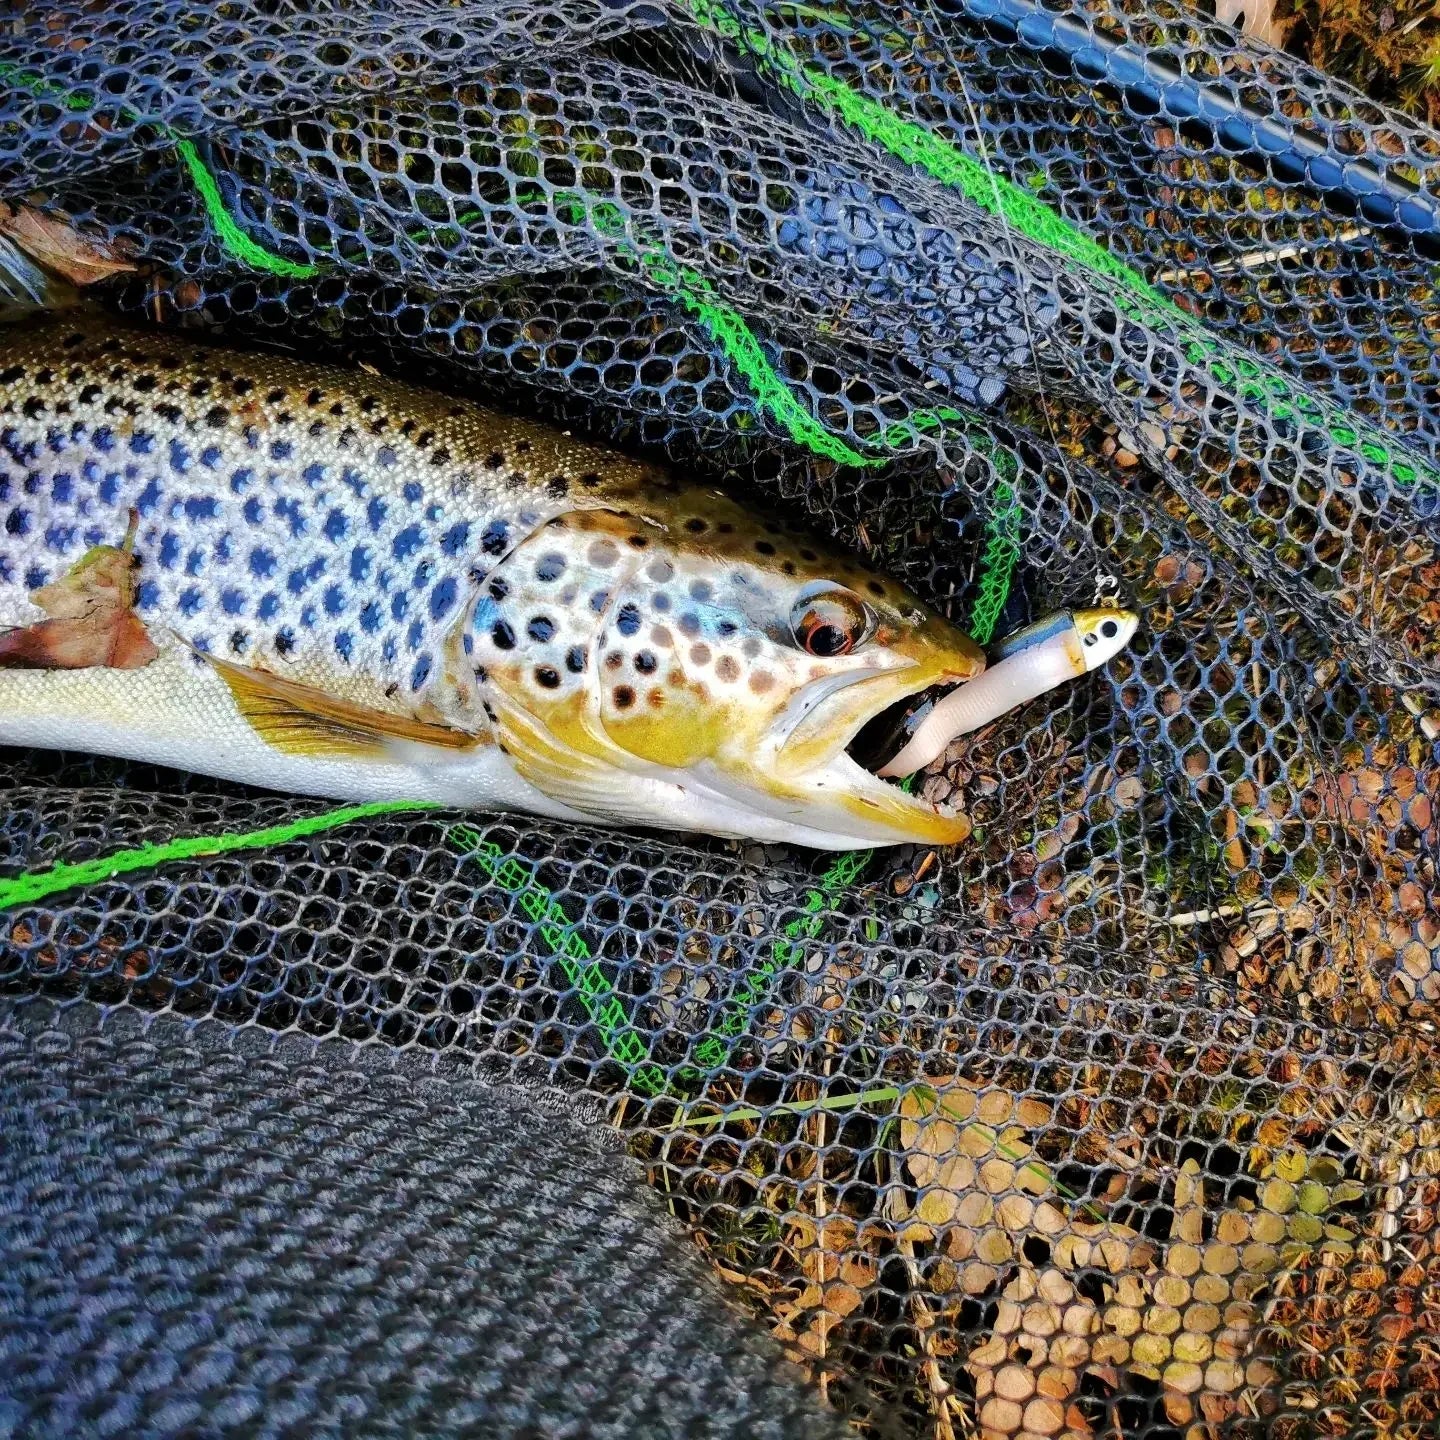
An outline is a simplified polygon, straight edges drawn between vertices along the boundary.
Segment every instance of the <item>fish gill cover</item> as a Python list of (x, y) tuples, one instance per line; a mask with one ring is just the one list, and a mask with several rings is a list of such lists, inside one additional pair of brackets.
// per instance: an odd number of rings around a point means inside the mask
[(951, 0), (943, 5), (675, 0), (633, 3), (131, 4), (26, 6), (0, 40), (0, 191), (58, 211), (138, 266), (91, 290), (134, 319), (368, 363), (558, 422), (804, 515), (988, 640), (1050, 611), (1116, 593), (1143, 616), (1126, 656), (958, 744), (917, 783), (975, 820), (964, 846), (824, 857), (424, 810), (322, 807), (132, 765), (13, 753), (3, 759), (0, 969), (8, 989), (527, 1064), (598, 1098), (717, 1264), (865, 1434), (1422, 1436), (1440, 1414), (1440, 1104), (1433, 1020), (1440, 993), (1440, 432), (1434, 290), (1440, 138), (1313, 71), (1165, 0)]

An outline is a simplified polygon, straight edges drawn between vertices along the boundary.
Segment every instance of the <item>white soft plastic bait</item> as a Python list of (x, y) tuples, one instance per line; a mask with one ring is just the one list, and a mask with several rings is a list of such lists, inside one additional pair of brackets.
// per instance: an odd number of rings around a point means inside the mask
[(1101, 667), (1122, 650), (1137, 629), (1138, 617), (1132, 612), (1114, 607), (1059, 612), (1007, 638), (998, 649), (998, 659), (978, 676), (945, 694), (919, 723), (909, 741), (878, 773), (885, 777), (905, 776), (928, 765), (956, 738), (980, 728), (1022, 704), (1070, 680)]

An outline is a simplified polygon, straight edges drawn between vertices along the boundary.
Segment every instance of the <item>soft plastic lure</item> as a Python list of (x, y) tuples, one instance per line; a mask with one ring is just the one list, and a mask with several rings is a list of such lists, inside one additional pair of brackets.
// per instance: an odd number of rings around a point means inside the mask
[(1108, 607), (1056, 613), (1006, 638), (996, 649), (995, 662), (969, 683), (944, 693), (912, 714), (909, 741), (877, 773), (884, 777), (904, 776), (931, 764), (959, 736), (975, 731), (1013, 709), (1066, 682), (1104, 665), (1124, 648), (1138, 627), (1138, 616), (1126, 610)]

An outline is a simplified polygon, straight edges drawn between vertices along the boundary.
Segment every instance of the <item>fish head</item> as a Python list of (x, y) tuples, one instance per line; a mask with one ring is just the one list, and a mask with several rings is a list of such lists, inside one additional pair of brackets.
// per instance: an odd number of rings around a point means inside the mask
[(625, 511), (574, 512), (551, 521), (518, 547), (493, 577), (471, 622), (472, 648), (502, 741), (525, 776), (556, 799), (587, 812), (628, 815), (641, 822), (763, 838), (789, 834), (805, 843), (834, 847), (905, 842), (956, 843), (969, 835), (970, 822), (887, 783), (847, 755), (847, 746), (868, 720), (924, 689), (963, 682), (983, 669), (984, 655), (972, 640), (902, 586), (829, 546), (753, 513), (719, 492), (686, 490)]

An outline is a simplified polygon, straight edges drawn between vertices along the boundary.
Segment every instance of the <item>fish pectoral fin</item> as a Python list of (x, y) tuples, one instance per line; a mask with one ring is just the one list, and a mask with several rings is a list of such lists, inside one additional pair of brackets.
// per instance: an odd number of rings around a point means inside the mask
[(377, 758), (389, 754), (397, 741), (457, 751), (469, 750), (481, 744), (481, 737), (443, 725), (375, 710), (331, 695), (310, 685), (195, 651), (216, 671), (227, 687), (240, 713), (264, 741), (286, 754), (319, 757)]

